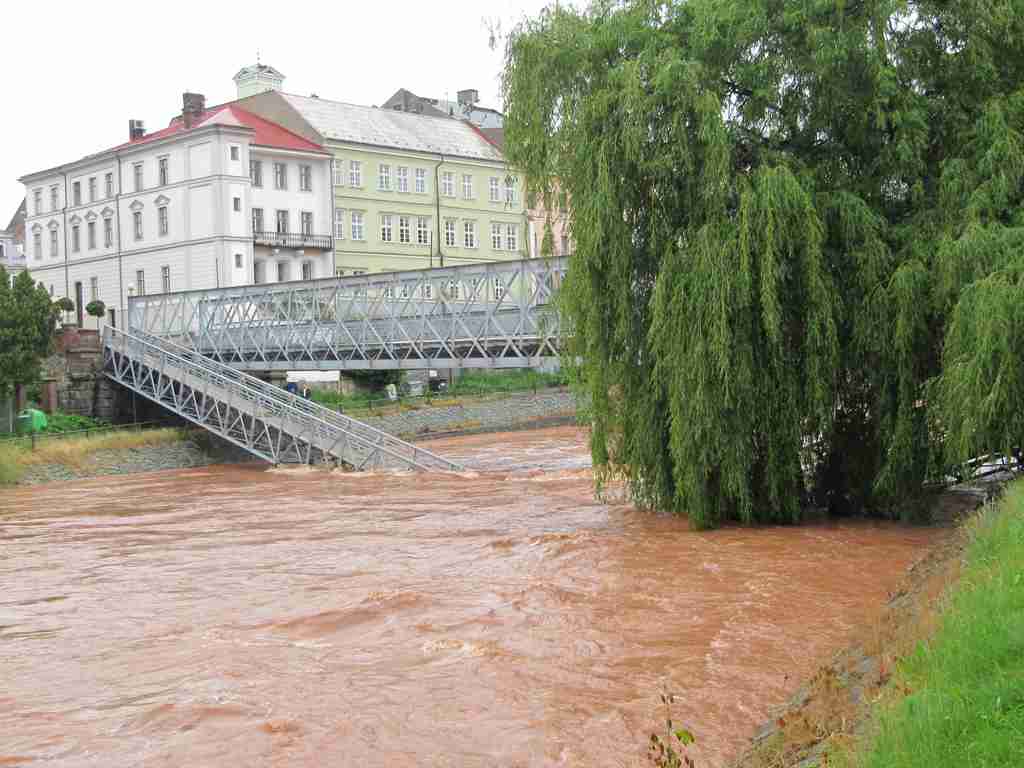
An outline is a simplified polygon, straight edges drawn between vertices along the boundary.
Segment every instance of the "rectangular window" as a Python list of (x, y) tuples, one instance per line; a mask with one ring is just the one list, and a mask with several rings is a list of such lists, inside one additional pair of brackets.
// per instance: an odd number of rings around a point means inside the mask
[(336, 158), (337, 159), (332, 160), (332, 166), (333, 184), (336, 186), (344, 186), (345, 182), (345, 168), (344, 161)]
[(310, 165), (306, 164), (300, 166), (300, 191), (312, 191), (312, 170)]
[(55, 258), (59, 256), (58, 235), (58, 231), (55, 227), (50, 230), (50, 253), (51, 257)]
[(133, 213), (134, 227), (134, 236), (135, 240), (141, 240), (143, 236), (143, 223), (141, 210)]
[(58, 186), (55, 185), (50, 187), (50, 201), (51, 211), (56, 212), (58, 209), (59, 196), (58, 190)]
[(135, 163), (133, 166), (134, 191), (139, 192), (143, 191), (143, 163)]
[(352, 240), (364, 240), (364, 225), (363, 214), (360, 212), (353, 211), (351, 215), (351, 229), (350, 231)]
[(96, 301), (99, 299), (98, 278), (94, 276), (90, 278), (90, 301)]
[(87, 230), (88, 248), (93, 251), (97, 246), (96, 233), (96, 224), (93, 220), (87, 223)]
[(262, 208), (253, 208), (251, 213), (252, 219), (252, 230), (254, 234), (260, 233), (264, 232), (264, 219), (263, 217), (264, 213)]
[(399, 242), (403, 244), (410, 244), (411, 242), (410, 216), (399, 216)]
[(301, 214), (301, 230), (303, 235), (309, 236), (313, 235), (313, 213), (304, 211)]
[(158, 158), (158, 184), (161, 186), (166, 186), (169, 182), (169, 158), (165, 156)]
[(37, 260), (41, 260), (42, 256), (42, 244), (41, 233), (33, 233), (33, 248), (34, 258)]
[(510, 175), (505, 181), (505, 202), (509, 204), (515, 203), (516, 199), (514, 181)]
[(451, 172), (444, 172), (442, 175), (442, 194), (447, 197), (454, 197), (454, 174)]
[(408, 168), (403, 166), (398, 166), (396, 170), (397, 186), (397, 192), (406, 193), (409, 191), (408, 182)]
[(286, 164), (282, 163), (274, 163), (274, 169), (275, 189), (282, 190), (287, 190), (287, 173)]
[(503, 296), (505, 292), (505, 288), (503, 283), (500, 278), (496, 277), (493, 280), (493, 295), (495, 300), (500, 300)]
[(449, 280), (446, 287), (448, 296), (453, 299), (460, 299), (461, 285), (459, 282)]
[(502, 224), (492, 223), (491, 225), (492, 245), (492, 249), (497, 250), (502, 250), (503, 240)]
[(306, 261), (301, 264), (302, 274), (302, 280), (308, 281), (313, 279), (313, 266), (312, 262)]
[(476, 229), (475, 222), (467, 221), (464, 224), (464, 246), (467, 248), (477, 248)]
[(97, 187), (97, 182), (96, 177), (90, 177), (88, 181), (88, 187), (89, 201), (93, 203), (96, 199)]
[(239, 147), (233, 144), (230, 148), (230, 157), (231, 161), (238, 161), (240, 156)]
[(392, 242), (392, 216), (387, 214), (381, 215), (380, 240), (383, 242)]
[(113, 219), (108, 217), (104, 219), (104, 247), (110, 249), (113, 245)]
[(351, 187), (362, 187), (361, 165), (361, 161), (351, 160), (349, 168), (349, 182)]
[(512, 251), (518, 250), (518, 229), (516, 224), (508, 224), (506, 227), (506, 246), (507, 250)]
[(243, 255), (240, 253), (235, 253), (235, 268), (240, 269), (244, 267), (243, 260)]
[(490, 177), (489, 182), (489, 198), (491, 202), (501, 202), (500, 193), (500, 179), (497, 177)]
[(420, 245), (430, 245), (430, 219), (423, 217), (417, 217), (417, 243)]
[(168, 235), (169, 229), (168, 210), (167, 206), (160, 206), (158, 209), (158, 232), (160, 236), (164, 236)]
[(334, 236), (338, 239), (344, 239), (344, 233), (345, 211), (342, 209), (335, 209), (334, 224)]
[(262, 284), (265, 280), (265, 262), (254, 260), (253, 267), (253, 280), (254, 284)]
[(379, 166), (379, 174), (378, 189), (382, 191), (389, 191), (391, 187), (391, 165), (381, 164)]
[(288, 267), (287, 263), (283, 262), (277, 262), (277, 282), (287, 282), (289, 277), (288, 272)]
[(82, 202), (81, 191), (81, 182), (75, 181), (72, 185), (73, 204), (76, 206), (80, 206)]
[(142, 296), (146, 295), (145, 280), (145, 275), (144, 270), (137, 270), (136, 275), (136, 291), (137, 295)]
[(105, 194), (106, 198), (112, 198), (114, 194), (113, 183), (113, 173), (105, 173)]
[(432, 284), (426, 282), (422, 287), (421, 291), (423, 298), (428, 300), (432, 298)]
[(395, 295), (393, 286), (388, 285), (383, 288), (383, 297), (389, 299), (393, 299)]
[(469, 174), (463, 174), (462, 179), (462, 187), (464, 199), (469, 200), (473, 199), (474, 196), (473, 191), (473, 176)]
[(80, 251), (80, 226), (76, 224), (72, 226), (72, 251), (76, 253)]
[(422, 168), (417, 168), (415, 171), (415, 193), (424, 194), (427, 192), (426, 179), (426, 170)]
[(38, 188), (33, 191), (34, 201), (34, 211), (36, 215), (42, 213), (42, 188)]
[(252, 186), (256, 188), (263, 188), (262, 166), (263, 164), (261, 160), (251, 159), (250, 162), (250, 175)]
[(456, 247), (456, 225), (454, 221), (449, 220), (444, 222), (445, 245), (449, 247)]
[(162, 285), (163, 293), (170, 293), (171, 291), (170, 271), (169, 266), (163, 266), (161, 269)]
[(241, 212), (241, 197), (233, 197), (233, 212)]
[(276, 210), (276, 232), (279, 234), (287, 234), (289, 231), (289, 212), (286, 210)]

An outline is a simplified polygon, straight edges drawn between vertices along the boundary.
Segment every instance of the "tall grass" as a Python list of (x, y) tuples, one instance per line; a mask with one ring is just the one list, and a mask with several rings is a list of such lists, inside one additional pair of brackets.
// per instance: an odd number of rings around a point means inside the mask
[(848, 761), (864, 768), (911, 768), (1024, 766), (1024, 481), (1014, 484), (1000, 503), (983, 512), (973, 524), (965, 568), (942, 613), (935, 636), (923, 642), (901, 664), (892, 688), (907, 694), (879, 714), (876, 731)]

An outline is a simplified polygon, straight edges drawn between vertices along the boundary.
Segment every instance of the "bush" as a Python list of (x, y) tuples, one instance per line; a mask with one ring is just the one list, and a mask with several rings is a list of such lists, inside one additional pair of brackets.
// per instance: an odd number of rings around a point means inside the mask
[(88, 303), (85, 309), (87, 314), (98, 319), (103, 317), (106, 312), (106, 307), (105, 303), (99, 300), (95, 300)]
[(60, 313), (68, 313), (75, 310), (75, 304), (69, 297), (61, 297), (53, 302), (53, 305), (56, 311)]
[(47, 416), (47, 427), (44, 431), (48, 433), (60, 433), (85, 430), (109, 426), (107, 422), (86, 416), (56, 412)]

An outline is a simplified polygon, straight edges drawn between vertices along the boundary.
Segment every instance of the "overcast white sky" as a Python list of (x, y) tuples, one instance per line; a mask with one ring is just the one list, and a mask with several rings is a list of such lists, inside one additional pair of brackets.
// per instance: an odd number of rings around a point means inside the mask
[(30, 2), (22, 0), (5, 4), (0, 49), (0, 72), (4, 73), (5, 106), (0, 122), (0, 225), (4, 228), (25, 193), (17, 178), (125, 142), (130, 118), (144, 119), (148, 131), (165, 126), (181, 107), (181, 93), (189, 89), (204, 94), (211, 105), (235, 98), (234, 74), (242, 67), (255, 62), (257, 48), (262, 61), (285, 74), (285, 91), (362, 104), (380, 104), (401, 86), (421, 95), (454, 98), (458, 89), (478, 88), (483, 104), (500, 108), (499, 76), (504, 46), (491, 52), (484, 19), (499, 20), (506, 30), (525, 15), (535, 16), (549, 0), (341, 0), (332, 3), (268, 2), (227, 3), (222, 0), (152, 2)]

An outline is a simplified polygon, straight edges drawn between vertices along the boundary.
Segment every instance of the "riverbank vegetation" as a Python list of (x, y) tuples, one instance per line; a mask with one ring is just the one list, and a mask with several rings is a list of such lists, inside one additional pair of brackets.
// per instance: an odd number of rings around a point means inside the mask
[(598, 2), (584, 11), (557, 5), (521, 25), (508, 39), (504, 79), (507, 157), (551, 210), (566, 207), (576, 251), (559, 300), (573, 330), (565, 359), (580, 363), (577, 379), (591, 406), (593, 456), (600, 480), (621, 476), (640, 505), (687, 514), (699, 528), (725, 522), (795, 522), (812, 505), (840, 514), (917, 515), (926, 481), (943, 477), (950, 466), (985, 453), (1011, 451), (1024, 441), (1024, 83), (1024, 0), (994, 2), (709, 0)]

